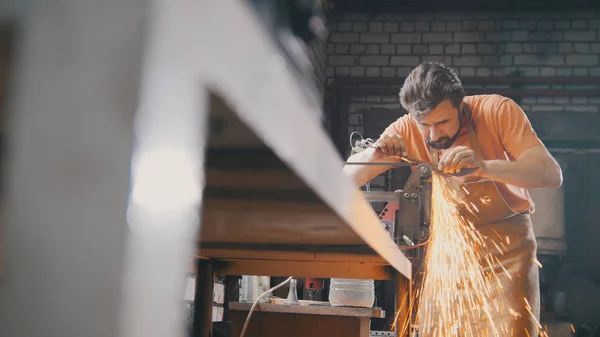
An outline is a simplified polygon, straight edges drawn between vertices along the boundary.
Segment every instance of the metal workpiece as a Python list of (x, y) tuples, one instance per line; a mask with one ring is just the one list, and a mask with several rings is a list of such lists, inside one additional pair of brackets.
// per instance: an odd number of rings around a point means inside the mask
[(370, 202), (398, 202), (406, 194), (401, 190), (393, 192), (381, 191), (369, 191), (363, 192), (366, 200)]
[(414, 169), (404, 185), (403, 189), (394, 191), (367, 191), (363, 192), (366, 200), (370, 202), (388, 202), (379, 215), (379, 217), (383, 225), (393, 238), (397, 245), (406, 247), (406, 252), (408, 257), (414, 259), (421, 258), (420, 250), (429, 237), (429, 225), (431, 197), (431, 177), (433, 170), (429, 163), (419, 163)]
[(473, 173), (480, 168), (475, 167), (471, 168), (464, 168), (457, 172), (450, 174), (437, 169), (431, 166), (425, 162), (412, 159), (403, 158), (403, 161), (375, 162), (346, 162), (345, 165), (375, 166), (385, 166), (393, 168), (404, 167), (418, 167), (417, 171), (424, 175), (429, 175), (433, 172), (446, 177), (460, 177), (468, 175)]
[(363, 192), (365, 199), (370, 202), (413, 202), (418, 201), (420, 194), (416, 193), (408, 193), (401, 190), (392, 192), (382, 191), (367, 191)]

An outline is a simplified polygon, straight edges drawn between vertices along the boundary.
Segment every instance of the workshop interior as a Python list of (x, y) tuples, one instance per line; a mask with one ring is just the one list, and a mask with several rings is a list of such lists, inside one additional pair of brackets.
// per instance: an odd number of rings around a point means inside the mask
[(219, 0), (24, 1), (0, 0), (0, 129), (2, 220), (0, 224), (0, 336), (244, 337), (425, 336), (416, 323), (419, 294), (432, 228), (433, 178), (446, 175), (429, 162), (411, 160), (399, 163), (358, 189), (342, 170), (348, 157), (373, 147), (385, 128), (407, 113), (399, 102), (399, 91), (411, 70), (424, 61), (441, 61), (457, 71), (467, 95), (498, 94), (514, 100), (523, 110), (538, 135), (562, 169), (563, 184), (557, 189), (530, 189), (536, 212), (531, 215), (537, 246), (540, 294), (539, 337), (600, 337), (600, 15), (600, 2), (589, 0)]

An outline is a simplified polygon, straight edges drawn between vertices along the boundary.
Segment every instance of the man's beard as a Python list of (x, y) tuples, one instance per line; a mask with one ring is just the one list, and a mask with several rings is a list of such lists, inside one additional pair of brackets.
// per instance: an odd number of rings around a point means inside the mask
[(450, 148), (454, 143), (458, 137), (463, 126), (463, 119), (460, 112), (459, 113), (459, 125), (458, 129), (455, 134), (451, 137), (440, 137), (437, 141), (433, 141), (429, 138), (426, 139), (426, 143), (432, 148), (437, 150), (441, 150)]
[(426, 139), (427, 144), (432, 148), (438, 150), (447, 149), (451, 147), (457, 139), (460, 132), (460, 127), (455, 134), (454, 136), (450, 137), (444, 136), (446, 137), (440, 137), (437, 141), (433, 141), (429, 138)]

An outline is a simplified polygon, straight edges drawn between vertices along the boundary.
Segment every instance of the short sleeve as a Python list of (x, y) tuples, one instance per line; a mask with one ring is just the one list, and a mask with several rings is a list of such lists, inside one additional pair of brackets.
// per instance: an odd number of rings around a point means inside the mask
[(387, 134), (397, 134), (403, 136), (403, 138), (408, 139), (410, 135), (409, 134), (411, 129), (409, 123), (410, 123), (409, 118), (410, 118), (408, 114), (406, 114), (395, 121), (391, 124), (382, 132), (381, 136)]
[(513, 100), (507, 98), (498, 103), (495, 121), (495, 127), (501, 142), (505, 150), (510, 157), (516, 159), (525, 150), (534, 146), (543, 144), (537, 135), (525, 113)]

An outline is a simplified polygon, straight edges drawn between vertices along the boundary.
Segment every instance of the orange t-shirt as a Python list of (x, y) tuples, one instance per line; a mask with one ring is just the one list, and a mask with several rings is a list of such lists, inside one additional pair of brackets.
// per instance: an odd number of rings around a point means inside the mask
[[(464, 102), (471, 109), (476, 134), (485, 160), (515, 160), (525, 150), (533, 146), (542, 144), (524, 112), (513, 100), (499, 95), (477, 95), (464, 97)], [(403, 116), (386, 128), (385, 133), (397, 133), (406, 139), (408, 156), (417, 159), (431, 163), (429, 147), (425, 142), (424, 138), (419, 131), (415, 120), (408, 114)], [(527, 189), (497, 182), (496, 185), (510, 207), (517, 212), (532, 213), (535, 208)], [(463, 127), (459, 136), (453, 146), (466, 146), (473, 148), (470, 143), (467, 127)], [(440, 150), (440, 156), (444, 151)]]

